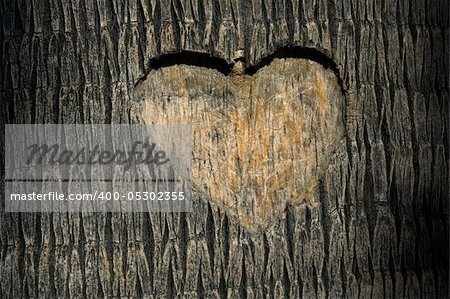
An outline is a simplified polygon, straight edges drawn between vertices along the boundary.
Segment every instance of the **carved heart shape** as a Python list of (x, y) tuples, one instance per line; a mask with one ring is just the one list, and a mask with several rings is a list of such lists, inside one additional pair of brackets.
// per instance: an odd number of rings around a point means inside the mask
[(188, 65), (174, 65), (153, 70), (135, 87), (134, 96), (137, 104), (134, 110), (139, 122), (147, 124), (191, 124), (193, 129), (193, 190), (212, 202), (221, 206), (247, 229), (265, 227), (283, 211), (287, 204), (317, 204), (316, 188), (318, 180), (326, 169), (337, 145), (344, 135), (343, 111), (344, 107), (344, 97), (335, 74), (318, 63), (303, 58), (274, 59), (269, 65), (260, 69), (253, 75), (226, 76), (216, 70)]

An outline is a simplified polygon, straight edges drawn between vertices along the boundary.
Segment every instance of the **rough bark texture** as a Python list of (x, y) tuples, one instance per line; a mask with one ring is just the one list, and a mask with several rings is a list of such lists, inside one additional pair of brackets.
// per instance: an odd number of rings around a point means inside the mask
[(287, 207), (280, 218), (264, 230), (251, 232), (230, 217), (226, 210), (205, 197), (197, 198), (192, 214), (0, 214), (0, 294), (2, 298), (45, 297), (283, 297), (375, 297), (442, 298), (448, 296), (449, 103), (449, 33), (447, 0), (362, 0), (356, 1), (276, 0), (140, 0), (134, 1), (78, 0), (3, 1), (0, 13), (2, 22), (1, 119), (7, 123), (130, 123), (136, 85), (150, 70), (152, 60), (160, 55), (184, 50), (209, 53), (230, 63), (236, 50), (244, 49), (247, 66), (253, 66), (282, 46), (297, 46), (317, 49), (334, 60), (345, 88), (345, 114), (346, 146), (340, 151), (318, 183), (319, 206), (294, 205)]

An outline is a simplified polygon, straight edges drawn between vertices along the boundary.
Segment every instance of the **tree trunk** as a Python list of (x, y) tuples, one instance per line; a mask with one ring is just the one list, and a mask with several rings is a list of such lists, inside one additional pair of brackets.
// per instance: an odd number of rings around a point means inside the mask
[[(0, 212), (0, 294), (2, 298), (48, 297), (221, 297), (365, 298), (374, 297), (444, 298), (448, 296), (449, 264), (449, 173), (449, 2), (445, 0), (354, 0), (350, 1), (298, 0), (164, 0), (108, 1), (93, 0), (49, 1), (3, 0), (1, 12), (2, 69), (1, 108), (2, 127), (6, 123), (130, 123), (141, 120), (137, 95), (140, 86), (149, 80), (148, 74), (157, 66), (159, 70), (181, 61), (157, 59), (169, 53), (207, 53), (221, 59), (224, 67), (234, 62), (235, 54), (242, 50), (246, 69), (255, 71), (265, 65), (266, 57), (300, 56), (295, 59), (315, 60), (334, 70), (343, 91), (344, 114), (340, 125), (344, 129), (342, 146), (337, 147), (330, 162), (318, 173), (314, 192), (300, 202), (283, 202), (280, 213), (268, 220), (265, 210), (254, 218), (210, 197), (204, 192), (195, 197), (193, 213), (104, 213), (5, 213), (3, 191)], [(177, 59), (192, 55), (192, 62), (202, 60), (202, 68), (222, 68), (220, 60), (209, 61), (200, 54), (174, 54)], [(314, 204), (304, 203), (314, 195)]]

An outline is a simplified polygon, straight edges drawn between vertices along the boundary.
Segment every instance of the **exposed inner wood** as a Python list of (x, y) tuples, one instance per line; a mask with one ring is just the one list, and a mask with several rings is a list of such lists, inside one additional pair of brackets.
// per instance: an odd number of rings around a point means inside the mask
[(153, 70), (135, 89), (134, 96), (137, 103), (134, 112), (143, 124), (191, 124), (193, 129), (193, 178), (194, 192), (200, 192), (202, 197), (222, 206), (247, 229), (265, 228), (284, 211), (286, 204), (317, 204), (316, 188), (318, 181), (327, 167), (336, 147), (343, 138), (344, 127), (343, 116), (344, 99), (335, 75), (318, 63), (302, 59), (276, 59), (253, 75), (225, 76), (217, 71), (196, 66), (176, 65)]

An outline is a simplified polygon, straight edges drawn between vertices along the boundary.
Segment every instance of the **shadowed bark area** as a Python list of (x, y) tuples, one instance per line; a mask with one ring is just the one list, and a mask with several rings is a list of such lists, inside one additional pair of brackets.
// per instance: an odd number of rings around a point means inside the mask
[(3, 0), (0, 12), (2, 51), (1, 69), (2, 133), (4, 123), (128, 123), (133, 121), (131, 110), (135, 103), (133, 96), (136, 84), (148, 74), (155, 57), (182, 51), (206, 53), (232, 64), (234, 52), (243, 48), (247, 68), (251, 69), (280, 48), (293, 46), (316, 49), (335, 62), (345, 91), (345, 127), (346, 145), (335, 153), (336, 157), (318, 183), (319, 205), (311, 207), (300, 205), (287, 206), (281, 217), (261, 232), (249, 232), (221, 207), (203, 196), (195, 198), (192, 214), (28, 214), (4, 213), (4, 196), (2, 191), (0, 217), (0, 298), (52, 297), (226, 297), (379, 298), (442, 298), (448, 295), (449, 102), (449, 25), (447, 0), (361, 0), (357, 1), (293, 0), (139, 0), (135, 1), (57, 0), (51, 1)]

